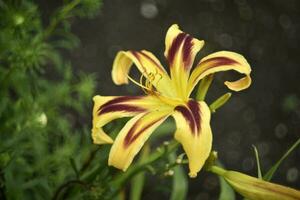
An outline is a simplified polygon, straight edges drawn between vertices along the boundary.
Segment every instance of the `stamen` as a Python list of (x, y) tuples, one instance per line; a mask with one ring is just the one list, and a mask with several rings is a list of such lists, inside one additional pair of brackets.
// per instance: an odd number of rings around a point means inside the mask
[[(143, 79), (144, 77), (147, 78), (143, 75), (145, 74), (143, 72), (140, 77), (140, 81), (139, 81), (142, 86), (143, 84)], [(148, 93), (148, 91), (143, 88), (142, 89), (147, 95)], [(146, 88), (148, 88), (148, 90), (150, 89), (146, 86), (148, 85), (145, 85)]]
[[(142, 73), (140, 78), (139, 83), (132, 78), (128, 75), (127, 74), (128, 79), (134, 83), (135, 84), (142, 88), (143, 91), (147, 94), (152, 94), (157, 95), (160, 93), (156, 91), (155, 90), (154, 85), (153, 81), (154, 82), (157, 75), (159, 75), (159, 78), (155, 85), (162, 79), (162, 75), (156, 70), (156, 72), (155, 73), (149, 72), (151, 73), (147, 73), (146, 71)], [(144, 79), (145, 77), (145, 81)]]
[(132, 78), (128, 75), (127, 74), (128, 79), (133, 82), (133, 83), (146, 90), (148, 90), (150, 89), (141, 84), (137, 82)]

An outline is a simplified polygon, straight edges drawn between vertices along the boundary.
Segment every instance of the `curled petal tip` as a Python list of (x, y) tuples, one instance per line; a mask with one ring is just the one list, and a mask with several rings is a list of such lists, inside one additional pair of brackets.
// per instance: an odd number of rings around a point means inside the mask
[(126, 171), (129, 166), (129, 165), (125, 166), (121, 165), (123, 166), (120, 165), (117, 165), (112, 162), (110, 158), (108, 161), (108, 166), (111, 166), (123, 171), (123, 172), (127, 172)]
[(92, 133), (92, 137), (94, 145), (95, 144), (101, 145), (102, 144), (112, 144), (114, 142), (113, 139), (106, 134), (105, 134), (101, 128), (93, 128)]
[(196, 178), (197, 177), (197, 173), (193, 172), (190, 172), (189, 175), (190, 178)]
[(179, 25), (175, 23), (176, 24), (172, 24), (170, 27), (170, 28), (174, 28), (179, 29)]
[(229, 81), (224, 82), (225, 85), (230, 89), (237, 92), (245, 89), (249, 88), (252, 82), (252, 80), (250, 76), (248, 74), (247, 76), (238, 80), (233, 82), (229, 82)]
[(100, 95), (97, 95), (93, 97), (93, 101), (95, 101), (101, 97)]

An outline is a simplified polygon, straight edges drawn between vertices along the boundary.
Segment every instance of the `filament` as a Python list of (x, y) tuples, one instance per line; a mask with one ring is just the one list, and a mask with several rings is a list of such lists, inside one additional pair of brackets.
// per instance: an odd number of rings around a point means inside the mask
[(128, 75), (127, 74), (128, 79), (138, 86), (142, 88), (143, 91), (147, 94), (159, 94), (155, 89), (153, 86), (154, 85), (153, 83), (157, 75), (159, 76), (159, 78), (156, 84), (162, 79), (162, 75), (156, 70), (156, 72), (154, 73), (150, 72), (150, 73), (143, 72), (140, 77), (139, 82), (136, 81)]

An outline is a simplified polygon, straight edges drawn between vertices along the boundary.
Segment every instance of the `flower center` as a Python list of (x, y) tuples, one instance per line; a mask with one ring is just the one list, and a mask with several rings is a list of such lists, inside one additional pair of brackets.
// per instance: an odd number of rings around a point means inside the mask
[(142, 73), (138, 82), (132, 78), (128, 75), (127, 76), (129, 80), (138, 86), (142, 88), (146, 95), (151, 95), (157, 98), (162, 102), (167, 105), (174, 107), (175, 107), (184, 103), (183, 102), (182, 99), (174, 98), (169, 97), (165, 96), (158, 91), (157, 92), (156, 88), (159, 82), (162, 78), (162, 75), (156, 71), (155, 73), (151, 72), (147, 73), (146, 72)]

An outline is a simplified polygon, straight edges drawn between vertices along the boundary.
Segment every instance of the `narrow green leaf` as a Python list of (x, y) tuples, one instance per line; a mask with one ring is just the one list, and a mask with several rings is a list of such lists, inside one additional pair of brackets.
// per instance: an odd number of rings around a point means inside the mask
[(231, 187), (225, 180), (223, 177), (219, 176), (220, 186), (220, 190), (221, 188), (220, 193), (219, 200), (235, 200), (235, 193), (233, 189)]
[(255, 148), (257, 147), (253, 145), (253, 147), (256, 159), (257, 167), (258, 178), (261, 179), (262, 179), (262, 175), (261, 170), (259, 157), (257, 148)]
[[(131, 184), (130, 199), (131, 200), (140, 200), (141, 198), (144, 185), (145, 179), (145, 172), (140, 172), (132, 178)], [(143, 162), (148, 155), (149, 155), (150, 149), (148, 145), (145, 145), (145, 146), (142, 151), (141, 157), (140, 158), (139, 163)]]
[(75, 174), (78, 179), (79, 175), (79, 171), (76, 164), (75, 160), (72, 158), (68, 159), (70, 160), (70, 165), (71, 163), (72, 169), (73, 169)]
[(209, 107), (212, 113), (214, 113), (217, 109), (221, 107), (230, 99), (231, 95), (231, 93), (227, 93), (223, 95), (213, 102)]
[(287, 151), (280, 159), (280, 160), (277, 161), (269, 170), (263, 177), (264, 180), (269, 181), (271, 180), (274, 174), (284, 159), (300, 144), (300, 137)]
[[(170, 200), (185, 200), (186, 198), (188, 186), (188, 182), (187, 179), (186, 174), (183, 169), (182, 165), (178, 165), (173, 168), (174, 172), (173, 179), (172, 191)], [(175, 162), (176, 158), (176, 154), (174, 152), (169, 155), (169, 159), (171, 162)]]
[[(222, 176), (219, 176), (220, 190), (220, 194), (218, 200), (235, 200), (235, 193), (231, 186), (228, 184)], [(223, 167), (223, 166), (218, 160), (217, 165), (222, 167)]]
[(140, 200), (141, 198), (142, 193), (145, 180), (145, 172), (140, 172), (140, 173), (133, 177), (131, 183), (131, 189), (130, 196), (130, 200)]
[(203, 78), (201, 81), (197, 91), (196, 98), (198, 101), (202, 101), (205, 100), (206, 95), (209, 88), (212, 82), (213, 78), (213, 74), (209, 75)]
[(115, 197), (111, 200), (125, 200), (126, 199), (125, 196), (125, 191), (123, 190), (121, 190), (116, 197)]

